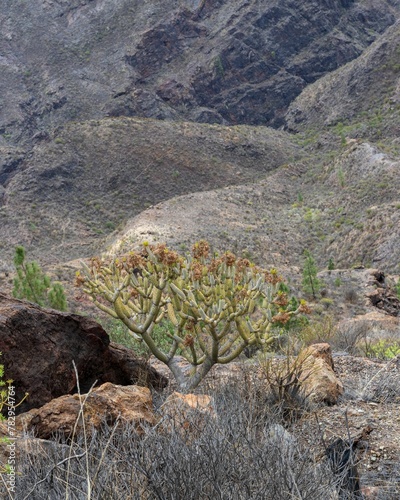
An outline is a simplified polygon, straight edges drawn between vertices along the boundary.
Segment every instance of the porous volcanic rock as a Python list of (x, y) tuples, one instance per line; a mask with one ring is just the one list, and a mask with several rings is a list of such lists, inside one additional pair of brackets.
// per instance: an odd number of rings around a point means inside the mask
[(17, 401), (21, 400), (25, 393), (29, 392), (29, 396), (17, 409), (17, 413), (41, 406), (53, 399), (63, 395), (77, 392), (77, 382), (73, 365), (74, 361), (78, 373), (81, 392), (87, 392), (93, 384), (101, 384), (107, 382), (124, 385), (129, 385), (139, 382), (143, 385), (162, 387), (166, 385), (167, 380), (143, 361), (138, 359), (126, 348), (110, 343), (108, 335), (98, 323), (89, 318), (42, 308), (34, 304), (12, 298), (0, 292), (0, 349), (2, 353), (1, 362), (4, 366), (6, 379), (13, 379)]
[[(16, 427), (20, 430), (33, 431), (38, 438), (47, 439), (56, 434), (69, 439), (75, 431), (75, 437), (83, 431), (83, 420), (86, 430), (89, 434), (93, 429), (100, 430), (104, 424), (114, 425), (118, 419), (125, 423), (136, 424), (139, 431), (141, 422), (155, 426), (156, 418), (152, 409), (152, 398), (149, 388), (137, 386), (119, 386), (110, 383), (106, 383), (87, 394), (78, 394), (62, 396), (51, 401), (38, 409), (33, 409), (28, 412), (19, 415), (16, 419)], [(83, 419), (80, 414), (83, 407)]]

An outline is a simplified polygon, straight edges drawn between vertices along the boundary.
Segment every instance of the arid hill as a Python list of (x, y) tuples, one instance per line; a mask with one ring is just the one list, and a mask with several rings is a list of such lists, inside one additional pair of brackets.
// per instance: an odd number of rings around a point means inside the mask
[[(230, 247), (265, 264), (300, 266), (304, 249), (312, 251), (321, 267), (332, 257), (337, 266), (374, 266), (398, 274), (400, 197), (398, 151), (399, 110), (398, 101), (398, 1), (283, 2), (271, 1), (176, 1), (171, 3), (95, 1), (17, 3), (0, 0), (2, 22), (1, 49), (0, 184), (1, 261), (10, 267), (14, 246), (24, 244), (30, 256), (50, 265), (124, 247), (126, 242), (160, 238), (182, 249), (201, 237), (208, 237), (217, 247)], [(258, 125), (285, 126), (287, 133)]]
[(8, 182), (0, 202), (1, 245), (4, 261), (7, 257), (10, 262), (14, 247), (19, 244), (26, 245), (30, 255), (50, 264), (91, 256), (101, 250), (104, 237), (117, 229), (121, 230), (127, 220), (150, 206), (178, 195), (219, 188), (229, 185), (256, 181), (275, 168), (300, 156), (300, 150), (289, 134), (264, 127), (258, 128), (248, 126), (226, 127), (215, 125), (173, 122), (134, 118), (109, 118), (65, 125), (53, 141), (38, 144), (29, 157), (24, 160), (20, 169)]
[(321, 267), (325, 267), (330, 258), (341, 268), (363, 265), (367, 267), (383, 267), (388, 272), (396, 273), (400, 259), (400, 203), (399, 161), (391, 158), (369, 143), (359, 143), (355, 142), (345, 146), (335, 159), (318, 164), (313, 157), (285, 165), (255, 183), (228, 187), (222, 189), (180, 196), (148, 209), (129, 222), (121, 240), (120, 236), (112, 249), (114, 251), (144, 240), (161, 240), (177, 247), (190, 247), (195, 239), (209, 238), (217, 248), (230, 248), (265, 265), (284, 266), (301, 266), (303, 250), (311, 250)]
[(326, 76), (306, 88), (291, 104), (285, 117), (286, 129), (293, 131), (309, 130), (309, 133), (323, 127), (327, 130), (333, 130), (344, 136), (355, 138), (367, 138), (392, 144), (394, 151), (397, 152), (399, 132), (400, 89), (399, 77), (400, 39), (400, 24), (398, 22), (390, 28), (358, 58)]

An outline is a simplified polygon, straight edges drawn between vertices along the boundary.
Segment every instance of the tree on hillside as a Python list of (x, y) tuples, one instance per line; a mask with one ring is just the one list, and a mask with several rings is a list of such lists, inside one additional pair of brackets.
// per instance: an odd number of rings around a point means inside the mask
[(43, 307), (50, 307), (62, 311), (67, 310), (67, 303), (64, 290), (61, 284), (56, 282), (52, 283), (49, 277), (42, 270), (38, 263), (34, 261), (30, 262), (25, 262), (26, 253), (24, 246), (17, 246), (15, 251), (14, 260), (14, 264), (16, 269), (17, 275), (14, 281), (13, 296), (20, 299), (26, 299)]
[[(296, 314), (309, 312), (306, 302), (292, 302), (280, 286), (282, 280), (275, 269), (269, 271), (259, 268), (246, 259), (239, 259), (229, 252), (211, 258), (208, 242), (200, 241), (194, 245), (190, 256), (185, 257), (161, 244), (153, 246), (145, 244), (141, 252), (131, 252), (118, 258), (106, 261), (95, 258), (77, 274), (77, 285), (82, 287), (97, 307), (111, 316), (122, 321), (135, 337), (144, 341), (153, 355), (168, 366), (182, 391), (189, 392), (197, 386), (216, 363), (226, 364), (238, 357), (247, 346), (272, 344), (281, 329), (273, 330), (273, 326), (287, 324)], [(174, 326), (173, 332), (164, 332), (170, 341), (167, 349), (152, 332), (155, 326), (165, 318), (169, 318)], [(176, 355), (178, 351), (189, 362), (189, 367), (183, 367)]]
[(310, 252), (307, 249), (304, 253), (305, 258), (303, 270), (303, 278), (302, 283), (303, 289), (307, 294), (312, 295), (315, 300), (316, 296), (323, 284), (322, 281), (317, 278), (318, 269), (314, 259)]

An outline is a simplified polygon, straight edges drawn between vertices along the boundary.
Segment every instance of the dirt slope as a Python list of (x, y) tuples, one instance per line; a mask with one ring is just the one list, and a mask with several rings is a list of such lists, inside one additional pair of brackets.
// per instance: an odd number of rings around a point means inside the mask
[(400, 259), (400, 186), (399, 175), (400, 163), (386, 155), (370, 144), (357, 142), (346, 145), (336, 159), (318, 163), (312, 158), (284, 166), (258, 182), (177, 197), (145, 211), (128, 223), (124, 236), (113, 244), (111, 251), (119, 251), (134, 243), (148, 239), (161, 240), (177, 247), (189, 246), (199, 238), (209, 238), (217, 248), (230, 248), (252, 258), (265, 265), (292, 266), (301, 266), (305, 249), (310, 250), (323, 268), (331, 257), (338, 267), (344, 268), (353, 266), (382, 267), (388, 272), (397, 272)]
[(299, 156), (299, 149), (288, 134), (270, 129), (244, 126), (230, 127), (129, 118), (110, 119), (68, 124), (54, 140), (37, 145), (28, 159), (24, 160), (15, 174), (10, 178), (0, 197), (1, 250), (4, 260), (10, 260), (13, 249), (17, 244), (24, 244), (31, 255), (48, 264), (88, 256), (98, 251), (106, 235), (123, 226), (126, 221), (149, 206), (181, 194), (212, 189), (256, 180), (269, 171)]

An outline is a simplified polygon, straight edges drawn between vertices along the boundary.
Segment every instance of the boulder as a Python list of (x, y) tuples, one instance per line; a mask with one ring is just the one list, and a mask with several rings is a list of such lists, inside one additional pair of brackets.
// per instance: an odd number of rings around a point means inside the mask
[(161, 408), (161, 413), (163, 417), (163, 428), (166, 430), (175, 430), (194, 431), (199, 432), (204, 426), (207, 417), (215, 417), (213, 405), (213, 399), (207, 395), (183, 394), (174, 391), (165, 401)]
[(312, 356), (315, 358), (321, 358), (329, 366), (334, 370), (334, 365), (331, 346), (327, 343), (316, 343), (318, 344), (313, 344), (304, 350), (302, 355), (305, 357)]
[(154, 368), (149, 365), (146, 361), (135, 356), (131, 349), (113, 342), (110, 342), (105, 358), (105, 365), (99, 383), (109, 382), (122, 385), (131, 385), (136, 384), (142, 386), (150, 387), (160, 391), (168, 385), (168, 378), (160, 373)]
[(297, 360), (301, 360), (301, 374), (300, 378), (305, 393), (309, 399), (315, 402), (322, 402), (331, 405), (336, 404), (339, 397), (344, 392), (343, 384), (336, 376), (333, 369), (333, 362), (329, 344), (314, 344), (301, 352)]
[(25, 412), (32, 408), (37, 408), (57, 397), (77, 392), (77, 382), (73, 362), (76, 366), (79, 378), (79, 386), (82, 393), (89, 391), (93, 384), (98, 385), (108, 382), (123, 385), (141, 384), (161, 388), (167, 386), (167, 379), (161, 375), (144, 361), (136, 358), (129, 349), (112, 343), (104, 329), (95, 321), (87, 317), (42, 308), (34, 304), (19, 300), (0, 293), (0, 350), (2, 354), (0, 361), (4, 365), (5, 377), (13, 380), (16, 393), (16, 401), (20, 401), (27, 391), (29, 397), (16, 409), (17, 413)]
[(78, 394), (62, 396), (51, 401), (38, 409), (33, 409), (16, 417), (16, 428), (18, 432), (32, 431), (37, 438), (48, 439), (55, 435), (61, 436), (67, 439), (73, 436), (77, 436), (83, 432), (83, 422), (81, 414), (82, 407), (86, 432), (90, 434), (94, 429), (100, 430), (105, 423), (111, 426), (115, 424), (118, 418), (123, 423), (134, 424), (140, 432), (141, 424), (155, 425), (157, 421), (153, 411), (153, 406), (151, 394), (148, 388), (137, 386), (121, 386), (108, 383), (93, 389), (88, 395)]

